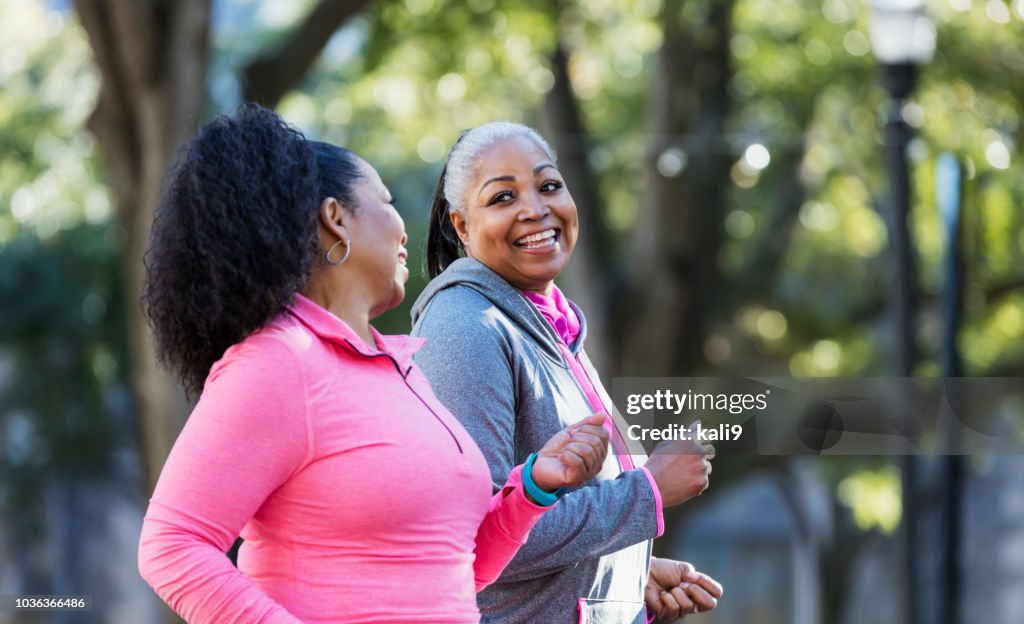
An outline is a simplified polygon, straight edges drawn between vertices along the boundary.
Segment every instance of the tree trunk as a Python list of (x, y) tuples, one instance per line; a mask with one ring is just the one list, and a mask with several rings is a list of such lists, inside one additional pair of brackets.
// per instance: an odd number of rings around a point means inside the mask
[[(163, 464), (190, 410), (179, 382), (156, 364), (153, 338), (139, 304), (145, 271), (143, 260), (156, 205), (159, 201), (163, 179), (181, 145), (197, 132), (206, 102), (206, 74), (208, 62), (211, 0), (74, 0), (77, 13), (87, 34), (102, 78), (97, 104), (87, 124), (104, 157), (122, 231), (120, 262), (125, 287), (131, 349), (131, 380), (136, 400), (139, 442), (147, 494), (153, 490)], [(319, 55), (330, 34), (369, 0), (326, 0), (318, 4), (277, 55), (262, 57), (246, 70), (247, 85), (260, 84), (264, 100), (275, 104), (286, 91), (294, 86)], [(181, 621), (165, 608), (164, 621)], [(288, 77), (284, 80), (269, 80), (266, 73)], [(318, 33), (310, 42), (310, 28)]]
[(189, 410), (179, 383), (155, 363), (153, 341), (139, 303), (144, 272), (143, 257), (164, 174), (172, 162), (177, 148), (196, 131), (206, 99), (205, 85), (211, 0), (75, 0), (76, 11), (89, 38), (102, 78), (99, 98), (88, 123), (104, 157), (122, 231), (121, 264), (126, 290), (131, 348), (131, 378), (136, 395), (140, 442), (148, 492), (152, 489), (161, 468)]
[[(663, 7), (664, 40), (651, 93), (651, 142), (648, 148), (649, 194), (641, 208), (628, 264), (631, 274), (624, 292), (612, 313), (612, 326), (618, 328), (614, 337), (620, 375), (679, 374), (691, 373), (701, 360), (701, 350), (710, 315), (719, 294), (717, 260), (732, 153), (721, 140), (729, 110), (728, 82), (731, 76), (729, 44), (733, 4), (732, 0), (707, 0), (687, 17), (682, 12), (683, 1), (669, 0)], [(669, 148), (684, 149), (688, 164), (676, 175), (659, 174), (658, 159)], [(704, 19), (694, 20), (692, 15), (704, 11)]]
[(597, 182), (588, 162), (589, 149), (587, 132), (583, 127), (578, 105), (569, 82), (567, 53), (559, 42), (551, 58), (551, 66), (556, 81), (544, 100), (544, 115), (559, 161), (559, 167), (574, 198), (579, 214), (580, 228), (573, 259), (566, 268), (562, 278), (567, 292), (586, 314), (588, 333), (586, 342), (588, 355), (598, 370), (603, 373), (611, 372), (611, 360), (609, 351), (607, 308), (612, 284), (615, 280), (610, 259), (611, 247), (596, 186)]
[[(136, 395), (140, 442), (148, 492), (152, 490), (164, 462), (190, 410), (178, 380), (160, 368), (155, 361), (153, 339), (139, 305), (144, 274), (143, 256), (164, 176), (174, 160), (177, 149), (198, 130), (206, 100), (206, 73), (208, 61), (211, 0), (74, 0), (78, 16), (87, 33), (102, 79), (98, 103), (87, 124), (103, 152), (117, 208), (117, 217), (122, 229), (121, 265), (126, 286), (133, 362), (131, 379)], [(271, 106), (299, 82), (318, 57), (333, 32), (367, 5), (370, 0), (321, 0), (275, 52), (258, 57), (243, 71), (246, 90)]]
[(316, 5), (280, 47), (251, 61), (242, 72), (242, 84), (243, 96), (246, 101), (257, 102), (271, 108), (275, 107), (284, 95), (296, 88), (339, 27), (366, 7), (371, 0), (323, 0)]

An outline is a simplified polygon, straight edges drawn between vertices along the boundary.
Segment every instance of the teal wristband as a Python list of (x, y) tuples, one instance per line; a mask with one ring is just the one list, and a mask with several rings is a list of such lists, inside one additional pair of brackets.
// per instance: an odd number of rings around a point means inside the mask
[(542, 506), (551, 506), (557, 501), (563, 491), (563, 487), (553, 492), (548, 492), (541, 489), (532, 479), (532, 470), (537, 454), (533, 452), (528, 458), (524, 466), (522, 473), (522, 480), (524, 488), (531, 498), (538, 504)]

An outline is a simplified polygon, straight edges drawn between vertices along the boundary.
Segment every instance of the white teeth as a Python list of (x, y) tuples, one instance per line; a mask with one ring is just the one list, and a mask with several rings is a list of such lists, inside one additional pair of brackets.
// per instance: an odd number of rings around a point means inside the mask
[(517, 244), (527, 244), (537, 242), (549, 238), (553, 238), (556, 234), (555, 229), (549, 229), (542, 232), (524, 237), (521, 238), (516, 241)]

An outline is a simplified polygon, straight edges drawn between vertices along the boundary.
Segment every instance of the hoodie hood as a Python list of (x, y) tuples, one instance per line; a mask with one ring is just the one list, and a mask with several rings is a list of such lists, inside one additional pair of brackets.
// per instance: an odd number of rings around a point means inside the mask
[[(412, 322), (414, 326), (437, 294), (445, 289), (460, 286), (468, 287), (485, 297), (535, 341), (550, 358), (565, 366), (559, 346), (559, 339), (555, 331), (537, 309), (523, 294), (490, 268), (473, 258), (460, 258), (447, 267), (442, 273), (429, 282), (412, 307)], [(569, 305), (577, 315), (581, 326), (579, 335), (574, 344), (568, 346), (574, 355), (582, 349), (586, 335), (586, 322), (581, 310), (570, 300)]]

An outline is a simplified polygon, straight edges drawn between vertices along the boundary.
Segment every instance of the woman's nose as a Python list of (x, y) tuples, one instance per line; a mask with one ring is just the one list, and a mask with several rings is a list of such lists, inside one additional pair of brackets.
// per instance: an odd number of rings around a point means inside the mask
[(543, 197), (534, 192), (524, 204), (523, 209), (519, 215), (519, 220), (539, 220), (546, 216), (550, 213), (550, 209), (545, 203)]
[(404, 219), (402, 217), (397, 211), (392, 208), (393, 213), (402, 232), (401, 243), (404, 246), (408, 239), (408, 236), (405, 227)]

